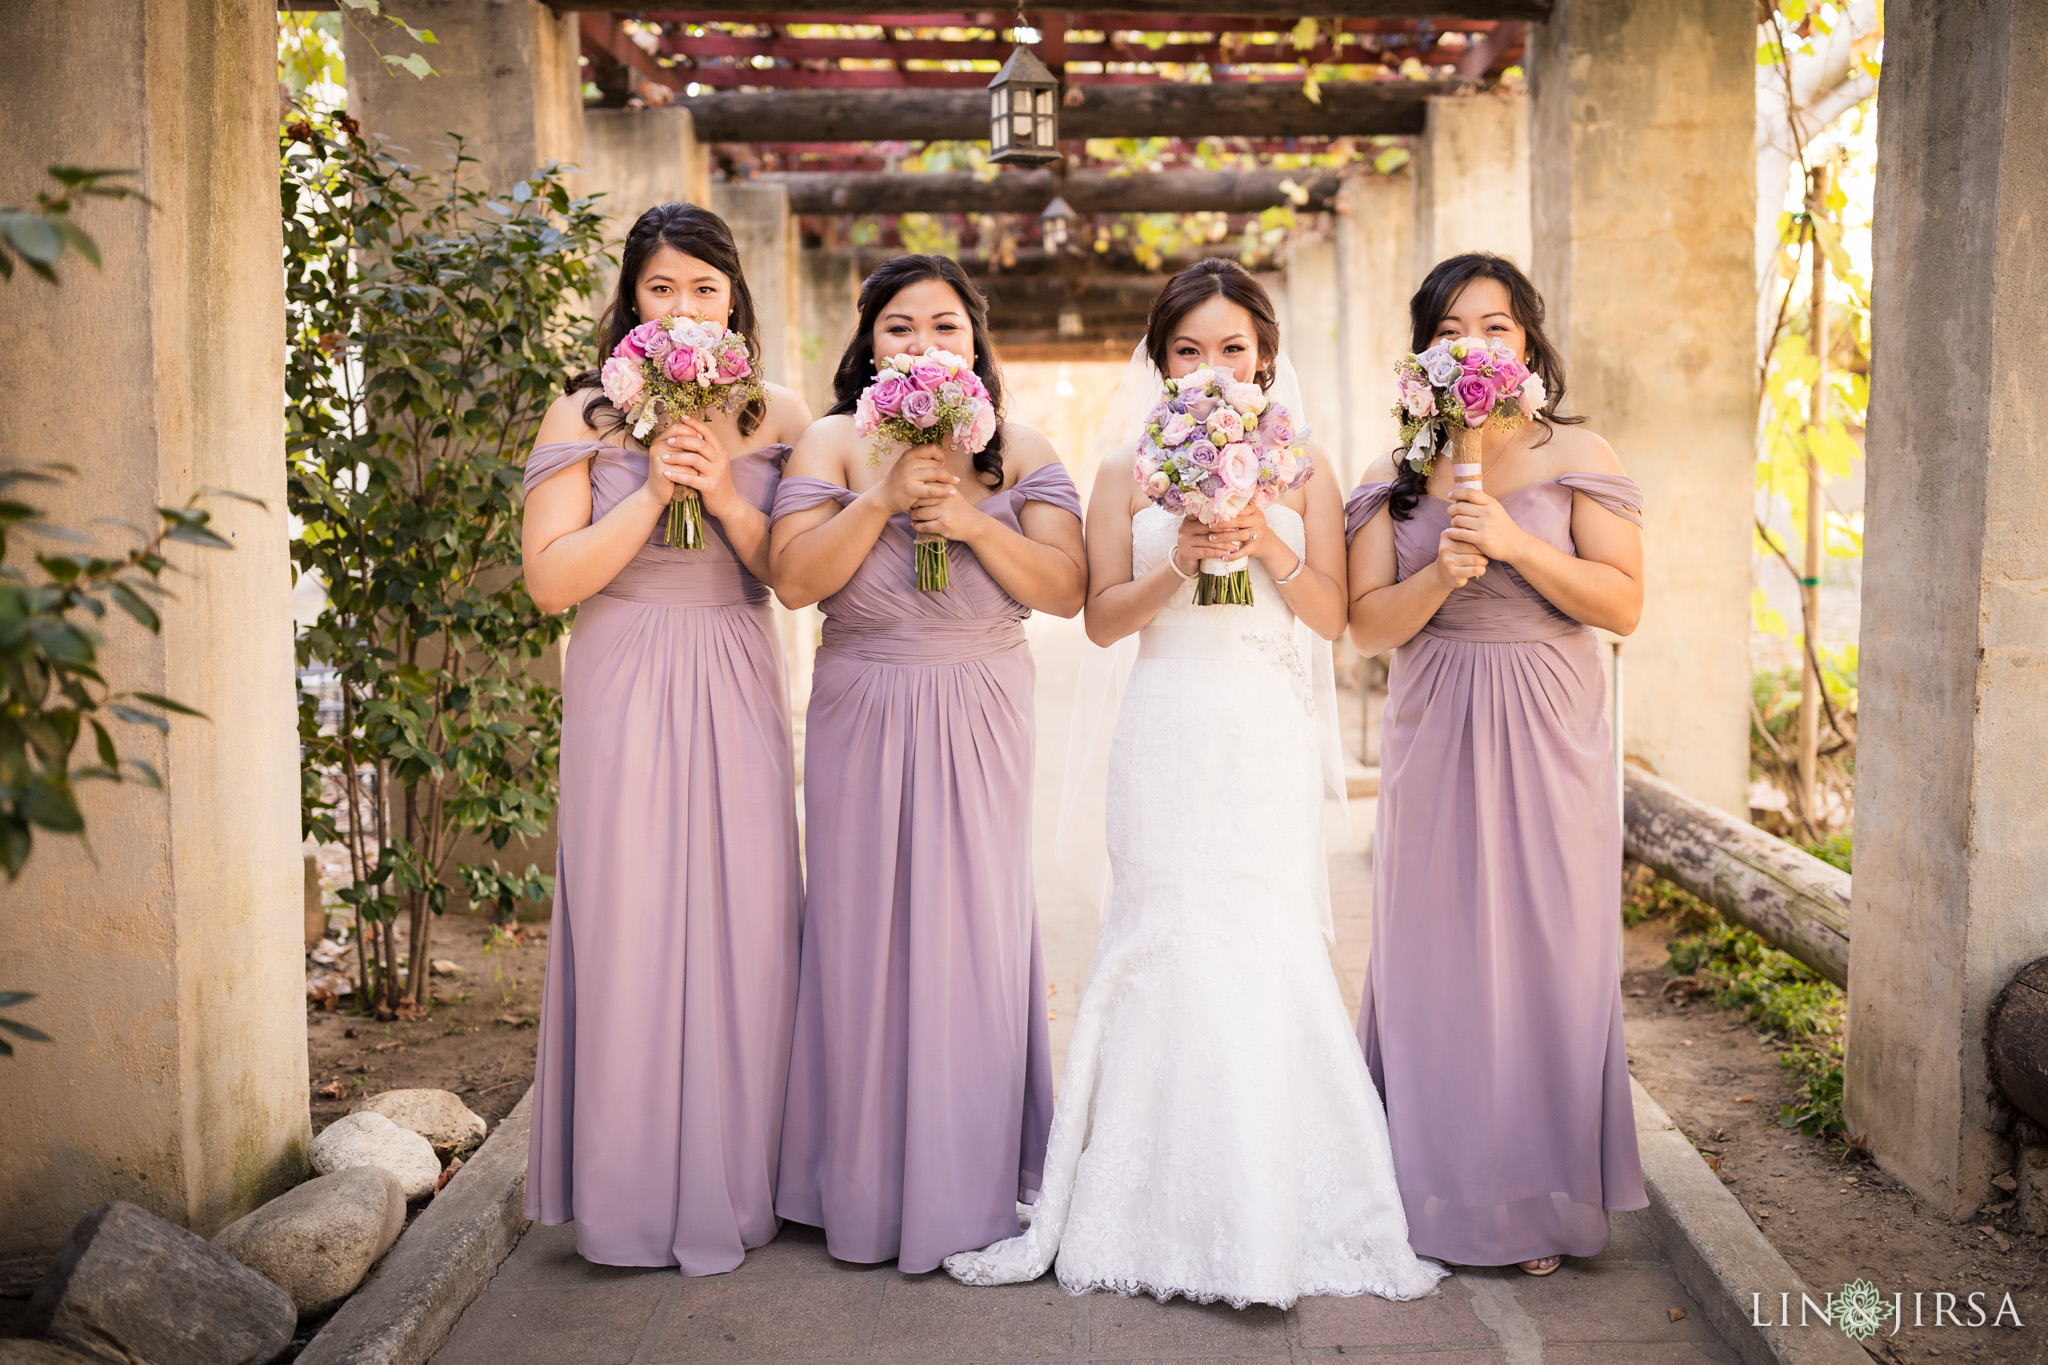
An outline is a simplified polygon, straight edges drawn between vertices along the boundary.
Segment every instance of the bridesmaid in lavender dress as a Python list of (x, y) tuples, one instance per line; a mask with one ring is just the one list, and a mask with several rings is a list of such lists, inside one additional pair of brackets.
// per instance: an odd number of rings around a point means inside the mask
[[(1017, 1201), (1036, 1198), (1052, 1109), (1047, 1013), (1031, 867), (1034, 667), (1021, 622), (1034, 609), (1072, 617), (1084, 602), (1085, 568), (1077, 492), (1053, 448), (1036, 430), (1007, 422), (981, 454), (932, 445), (882, 453), (877, 468), (851, 414), (877, 358), (938, 347), (969, 358), (1001, 409), (983, 299), (953, 260), (908, 255), (883, 264), (861, 288), (858, 326), (835, 375), (836, 407), (803, 436), (776, 497), (771, 564), (778, 596), (791, 607), (821, 601), (826, 618), (806, 727), (805, 796), (809, 895), (777, 1210), (784, 1218), (823, 1227), (835, 1258), (930, 1272), (948, 1255), (1017, 1234)], [(950, 586), (934, 593), (916, 588), (912, 534), (922, 529), (947, 538)]]
[(1642, 611), (1640, 493), (1605, 442), (1555, 413), (1564, 389), (1561, 365), (1542, 331), (1542, 301), (1524, 275), (1503, 258), (1473, 253), (1441, 262), (1410, 301), (1413, 350), (1454, 335), (1501, 338), (1546, 382), (1545, 419), (1483, 436), (1483, 492), (1453, 490), (1447, 457), (1427, 475), (1383, 457), (1348, 500), (1352, 638), (1365, 654), (1395, 650), (1383, 731), (1371, 953), (1357, 1034), (1387, 1109), (1395, 1168), (1416, 1253), (1464, 1265), (1518, 1265), (1533, 1275), (1554, 1272), (1562, 1255), (1595, 1255), (1608, 1241), (1607, 1211), (1646, 1207), (1633, 1123), (1617, 967), (1621, 836), (1595, 626), (1626, 635)]
[[(810, 420), (801, 398), (771, 383), (764, 404), (677, 424), (639, 448), (591, 372), (578, 376), (545, 418), (525, 472), (524, 563), (529, 592), (544, 610), (580, 607), (565, 658), (557, 884), (539, 1036), (525, 1214), (548, 1225), (575, 1221), (578, 1251), (590, 1262), (677, 1267), (690, 1276), (731, 1270), (779, 1230), (773, 1204), (794, 1007), (801, 904), (786, 682), (767, 589), (768, 513), (791, 442)], [(626, 237), (617, 295), (604, 318), (604, 355), (639, 321), (681, 314), (718, 320), (756, 341), (754, 308), (728, 227), (708, 210), (672, 202), (646, 211)], [(661, 543), (666, 508), (678, 485), (698, 489), (706, 517), (705, 548), (680, 550)]]

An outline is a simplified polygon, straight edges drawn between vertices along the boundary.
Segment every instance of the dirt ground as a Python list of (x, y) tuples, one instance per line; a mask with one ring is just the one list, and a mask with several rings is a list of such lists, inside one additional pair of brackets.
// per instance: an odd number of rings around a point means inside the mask
[[(1876, 1359), (2048, 1363), (2048, 1240), (2019, 1231), (2010, 1209), (1957, 1224), (1922, 1210), (1912, 1193), (1867, 1160), (1839, 1155), (1843, 1146), (1779, 1127), (1779, 1106), (1794, 1098), (1774, 1051), (1736, 1010), (1719, 1010), (1708, 1000), (1680, 1004), (1661, 997), (1667, 943), (1675, 934), (1668, 916), (1644, 922), (1624, 934), (1624, 1011), (1631, 1069), (1711, 1163), (1760, 1228), (1818, 1299), (1859, 1277), (1874, 1283), (1886, 1301), (1903, 1291), (1903, 1324), (1893, 1336), (1890, 1321), (1864, 1346)], [(1969, 1294), (1980, 1292), (1987, 1326), (1933, 1326), (1936, 1292), (1957, 1295), (1957, 1318), (1970, 1323)], [(2009, 1292), (2022, 1327), (1988, 1325)], [(1915, 1291), (1923, 1293), (1920, 1328), (1914, 1327)]]
[[(309, 1006), (308, 1029), (312, 1119), (315, 1132), (341, 1117), (362, 1097), (390, 1089), (433, 1088), (450, 1090), (494, 1127), (517, 1104), (531, 1080), (546, 953), (546, 924), (521, 924), (518, 944), (485, 951), (489, 921), (481, 916), (449, 912), (434, 926), (432, 956), (457, 964), (457, 975), (433, 977), (434, 1002), (424, 1019), (384, 1023), (349, 1013), (352, 998), (344, 998), (335, 1012)], [(345, 968), (353, 975), (353, 945)]]

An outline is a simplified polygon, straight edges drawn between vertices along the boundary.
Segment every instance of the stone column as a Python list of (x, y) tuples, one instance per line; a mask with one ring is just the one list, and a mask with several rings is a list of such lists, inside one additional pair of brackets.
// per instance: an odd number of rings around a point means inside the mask
[(1414, 177), (1413, 282), (1418, 283), (1438, 261), (1468, 251), (1490, 251), (1507, 257), (1527, 272), (1532, 262), (1528, 102), (1521, 94), (1434, 98), (1428, 101), (1426, 131), (1416, 141), (1413, 158)]
[(725, 219), (736, 241), (756, 311), (761, 344), (763, 378), (803, 391), (801, 276), (798, 267), (798, 239), (785, 187), (775, 184), (716, 182), (711, 187), (711, 207)]
[(1549, 333), (1566, 354), (1570, 384), (1565, 406), (1609, 441), (1645, 494), (1646, 599), (1643, 621), (1627, 647), (1628, 752), (1699, 799), (1746, 817), (1752, 510), (1756, 390), (1753, 291), (1755, 13), (1750, 0), (1558, 0), (1550, 20), (1532, 29), (1531, 90), (1535, 278), (1549, 305)]
[(834, 404), (833, 379), (840, 358), (854, 331), (857, 316), (856, 303), (860, 281), (857, 253), (851, 248), (808, 247), (800, 250), (802, 324), (800, 346), (803, 362), (803, 382), (800, 389), (815, 418), (824, 414)]
[(1285, 257), (1287, 303), (1283, 311), (1282, 345), (1296, 370), (1313, 437), (1342, 469), (1347, 459), (1340, 402), (1342, 369), (1337, 251), (1332, 235), (1300, 236), (1288, 244)]
[(2033, 93), (2027, 54), (2048, 50), (2048, 11), (2020, 0), (1961, 5), (1905, 0), (1888, 8), (1874, 246), (1873, 372), (1862, 610), (1857, 813), (1846, 1113), (1851, 1131), (1866, 1136), (1879, 1162), (1934, 1206), (1957, 1219), (1998, 1198), (1988, 1180), (2013, 1164), (1999, 1099), (1987, 1073), (1984, 1037), (1989, 1004), (2023, 964), (2048, 952), (2048, 866), (2040, 858), (2048, 828), (2038, 771), (2048, 732), (2048, 402), (2036, 381), (2039, 322), (2048, 300), (2048, 109)]
[[(583, 111), (584, 193), (602, 193), (607, 242), (616, 250), (640, 214), (656, 205), (676, 200), (705, 206), (709, 198), (709, 151), (695, 136), (692, 116), (686, 108), (591, 108)], [(608, 262), (599, 268), (605, 287), (592, 302), (593, 314), (602, 310), (612, 294), (617, 278), (616, 266)]]
[(0, 201), (28, 202), (52, 163), (134, 168), (154, 207), (90, 200), (76, 217), (104, 254), (100, 271), (71, 255), (54, 287), (20, 271), (0, 288), (0, 370), (45, 378), (76, 371), (78, 338), (89, 334), (103, 372), (119, 376), (116, 401), (93, 404), (86, 420), (62, 394), (0, 404), (0, 460), (77, 464), (66, 484), (30, 494), (59, 523), (90, 531), (105, 551), (126, 551), (134, 537), (108, 521), (152, 526), (156, 509), (209, 484), (263, 499), (265, 509), (216, 498), (210, 505), (231, 552), (175, 547), (161, 635), (115, 615), (103, 623), (102, 668), (113, 689), (159, 692), (204, 711), (211, 719), (174, 718), (168, 735), (109, 719), (124, 754), (156, 765), (166, 786), (80, 784), (86, 840), (41, 833), (21, 879), (0, 887), (0, 988), (34, 991), (38, 999), (8, 1012), (49, 1032), (53, 1043), (15, 1043), (0, 1123), (0, 1259), (49, 1255), (88, 1206), (124, 1198), (207, 1234), (302, 1175), (309, 1134), (297, 757), (284, 479), (282, 309), (274, 11), (202, 0), (80, 0), (63, 5), (0, 3), (9, 42), (0, 46)]
[(1365, 175), (1346, 181), (1339, 194), (1335, 233), (1341, 376), (1338, 387), (1346, 493), (1374, 461), (1398, 445), (1399, 426), (1390, 415), (1394, 399), (1393, 366), (1411, 347), (1408, 306), (1411, 287), (1414, 179), (1406, 173), (1389, 176)]
[[(575, 12), (557, 13), (539, 0), (416, 0), (401, 12), (410, 25), (433, 31), (439, 44), (422, 49), (439, 74), (422, 80), (386, 64), (358, 30), (358, 23), (375, 33), (375, 19), (343, 24), (349, 110), (369, 132), (382, 134), (407, 151), (403, 158), (437, 172), (445, 169), (453, 152), (451, 132), (461, 135), (478, 165), (465, 171), (493, 189), (508, 186), (550, 160), (581, 164), (584, 153), (579, 37)], [(408, 41), (401, 32), (395, 41), (377, 40), (387, 52)]]

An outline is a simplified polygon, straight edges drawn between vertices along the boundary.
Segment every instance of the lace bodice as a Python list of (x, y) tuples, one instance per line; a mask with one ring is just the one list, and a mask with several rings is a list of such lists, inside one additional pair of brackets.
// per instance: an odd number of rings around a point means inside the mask
[[(1197, 605), (1192, 583), (1177, 592), (1139, 634), (1140, 658), (1219, 659), (1256, 659), (1283, 667), (1305, 703), (1312, 704), (1312, 689), (1295, 628), (1296, 620), (1270, 575), (1256, 560), (1250, 564), (1254, 602), (1247, 606)], [(1133, 515), (1133, 577), (1149, 572), (1173, 550), (1182, 518), (1150, 505)], [(1277, 503), (1266, 510), (1267, 525), (1298, 554), (1305, 552), (1305, 529), (1301, 516), (1292, 509)]]

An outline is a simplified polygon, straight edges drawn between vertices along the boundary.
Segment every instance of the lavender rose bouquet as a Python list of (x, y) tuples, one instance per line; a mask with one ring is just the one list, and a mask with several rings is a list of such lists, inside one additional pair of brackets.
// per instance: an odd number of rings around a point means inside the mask
[[(1228, 374), (1204, 366), (1179, 379), (1165, 379), (1165, 399), (1150, 413), (1134, 462), (1134, 474), (1146, 498), (1167, 511), (1211, 525), (1231, 520), (1248, 507), (1266, 507), (1287, 491), (1304, 486), (1315, 470), (1312, 462), (1297, 444), (1300, 436), (1284, 406), (1272, 402), (1257, 384), (1234, 381)], [(1250, 605), (1254, 600), (1246, 558), (1231, 561), (1203, 559), (1197, 591), (1198, 603)]]
[[(716, 322), (684, 317), (672, 317), (642, 323), (627, 333), (601, 368), (601, 384), (606, 397), (627, 416), (634, 438), (644, 442), (649, 434), (683, 416), (695, 417), (712, 410), (734, 411), (762, 398), (765, 392), (753, 372), (751, 353), (745, 338)], [(696, 489), (679, 486), (672, 492), (663, 541), (674, 548), (697, 549), (704, 546), (701, 499)]]
[(1454, 475), (1461, 484), (1478, 486), (1478, 436), (1485, 428), (1513, 429), (1541, 411), (1547, 400), (1543, 379), (1527, 368), (1504, 342), (1477, 337), (1458, 337), (1440, 341), (1419, 353), (1411, 353), (1395, 366), (1400, 397), (1393, 411), (1407, 447), (1403, 460), (1426, 476), (1431, 471), (1440, 442), (1451, 446)]
[[(892, 443), (905, 446), (936, 445), (953, 439), (971, 454), (984, 450), (996, 432), (997, 418), (988, 390), (964, 358), (934, 347), (919, 355), (901, 354), (877, 361), (877, 376), (856, 400), (856, 429), (873, 440), (868, 466), (878, 466), (883, 451)], [(919, 590), (942, 591), (950, 584), (944, 537), (919, 533), (915, 548), (915, 575)]]

